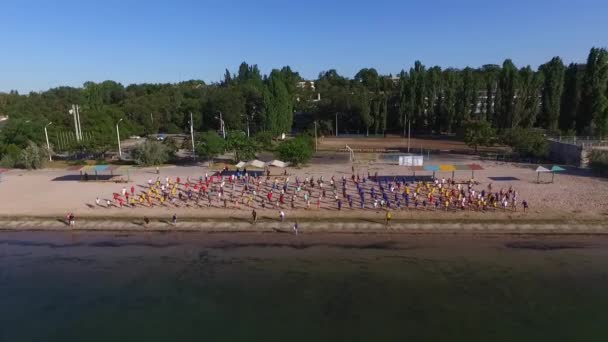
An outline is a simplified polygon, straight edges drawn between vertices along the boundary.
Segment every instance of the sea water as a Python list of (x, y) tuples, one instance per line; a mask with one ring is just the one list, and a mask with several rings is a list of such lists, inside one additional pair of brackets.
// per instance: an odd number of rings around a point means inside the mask
[(6, 232), (0, 234), (0, 341), (412, 341), (428, 340), (451, 341), (606, 341), (608, 337), (608, 278), (606, 237), (494, 237), (381, 235), (245, 234), (147, 233), (143, 234)]

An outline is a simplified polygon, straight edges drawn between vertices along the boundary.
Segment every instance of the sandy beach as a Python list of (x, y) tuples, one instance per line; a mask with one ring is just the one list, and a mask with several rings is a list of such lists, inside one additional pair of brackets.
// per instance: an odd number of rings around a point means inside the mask
[[(51, 169), (35, 171), (13, 170), (3, 173), (0, 185), (0, 229), (68, 229), (62, 221), (66, 214), (73, 211), (78, 221), (75, 229), (105, 229), (110, 230), (131, 229), (225, 231), (245, 231), (270, 230), (290, 230), (295, 219), (300, 221), (303, 230), (318, 231), (357, 232), (385, 230), (383, 210), (369, 209), (362, 210), (345, 206), (339, 211), (329, 202), (320, 209), (299, 207), (292, 209), (285, 203), (286, 222), (278, 222), (278, 209), (257, 209), (260, 221), (255, 227), (250, 224), (250, 208), (244, 206), (223, 208), (219, 205), (210, 208), (194, 206), (164, 206), (127, 208), (105, 207), (105, 201), (124, 187), (145, 188), (148, 180), (157, 178), (155, 168), (134, 168), (129, 171), (130, 183), (62, 181), (56, 179), (68, 175), (79, 175), (78, 171)], [(511, 186), (519, 193), (520, 201), (525, 200), (531, 205), (528, 212), (506, 210), (486, 211), (449, 211), (414, 208), (393, 211), (393, 223), (389, 229), (396, 231), (502, 230), (507, 231), (604, 231), (608, 223), (608, 180), (591, 176), (583, 171), (575, 170), (556, 175), (554, 183), (538, 184), (534, 166), (483, 161), (466, 155), (443, 154), (424, 163), (441, 164), (479, 164), (485, 169), (474, 174), (480, 190), (492, 182), (493, 189), (506, 189)], [(317, 158), (307, 167), (287, 169), (291, 177), (309, 177), (351, 177), (351, 164), (347, 154), (328, 153)], [(359, 159), (354, 165), (356, 172), (364, 175), (378, 173), (382, 175), (412, 175), (411, 171), (407, 168), (379, 158), (374, 154), (359, 154)], [(166, 167), (160, 168), (160, 177), (197, 179), (206, 173), (211, 173), (222, 165), (210, 169), (204, 166)], [(456, 171), (456, 180), (465, 181), (471, 178), (471, 172)], [(451, 172), (436, 172), (436, 178), (451, 178)], [(180, 218), (176, 226), (168, 223), (174, 213)], [(145, 229), (142, 225), (144, 215), (153, 220)], [(494, 181), (493, 177), (513, 177), (508, 181)], [(541, 181), (551, 181), (551, 174), (543, 174)], [(272, 169), (273, 174), (280, 175), (282, 169)], [(94, 205), (97, 197), (101, 199), (102, 205)], [(431, 176), (430, 171), (416, 174)]]

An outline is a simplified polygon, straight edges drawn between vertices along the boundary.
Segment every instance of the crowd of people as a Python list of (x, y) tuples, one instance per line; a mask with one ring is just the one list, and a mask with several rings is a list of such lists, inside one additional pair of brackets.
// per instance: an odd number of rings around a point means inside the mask
[[(289, 175), (271, 176), (269, 170), (264, 174), (249, 174), (246, 169), (225, 175), (221, 172), (202, 175), (196, 179), (175, 177), (151, 178), (143, 185), (124, 187), (102, 203), (99, 197), (95, 200), (98, 206), (113, 207), (188, 207), (238, 209), (272, 209), (279, 210), (284, 214), (283, 209), (332, 210), (405, 210), (409, 209), (453, 211), (471, 210), (478, 211), (503, 210), (517, 211), (519, 207), (519, 194), (513, 187), (495, 189), (491, 183), (479, 190), (475, 181), (457, 182), (452, 179), (436, 178), (431, 181), (421, 181), (407, 182), (405, 177), (382, 177), (358, 174), (354, 169), (350, 178), (332, 176), (327, 179), (323, 177)], [(525, 200), (520, 203), (524, 211), (528, 210), (528, 204)]]

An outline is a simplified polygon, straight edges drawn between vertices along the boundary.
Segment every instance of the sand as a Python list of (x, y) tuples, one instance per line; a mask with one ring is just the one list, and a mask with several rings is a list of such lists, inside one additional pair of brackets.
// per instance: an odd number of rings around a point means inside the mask
[[(123, 188), (145, 186), (149, 178), (157, 179), (153, 168), (141, 168), (130, 171), (131, 183), (57, 181), (52, 179), (79, 172), (53, 169), (33, 171), (13, 170), (3, 173), (0, 185), (0, 228), (37, 228), (66, 229), (58, 219), (63, 219), (68, 212), (73, 212), (78, 220), (78, 229), (113, 229), (119, 227), (130, 229), (144, 229), (137, 222), (144, 216), (152, 217), (151, 229), (176, 229), (161, 220), (169, 220), (174, 213), (180, 218), (179, 229), (192, 230), (258, 230), (249, 224), (251, 208), (179, 208), (169, 207), (107, 208), (95, 205), (95, 197), (105, 200)], [(608, 180), (591, 176), (586, 171), (572, 170), (555, 176), (555, 184), (537, 184), (534, 169), (537, 165), (521, 165), (482, 161), (475, 157), (455, 154), (443, 154), (439, 157), (432, 155), (427, 164), (481, 164), (486, 170), (475, 172), (475, 179), (480, 182), (479, 189), (485, 188), (492, 181), (494, 191), (512, 186), (519, 192), (519, 201), (527, 200), (531, 209), (526, 213), (499, 210), (495, 212), (412, 210), (393, 211), (394, 230), (430, 230), (440, 226), (444, 229), (487, 229), (496, 225), (505, 226), (507, 230), (521, 229), (527, 225), (541, 226), (545, 224), (561, 227), (570, 226), (576, 231), (579, 224), (595, 232), (597, 227), (605, 227), (608, 220)], [(319, 209), (289, 209), (288, 200), (285, 209), (288, 222), (281, 224), (277, 221), (278, 211), (257, 209), (265, 229), (281, 229), (290, 230), (294, 219), (306, 221), (309, 229), (325, 231), (367, 231), (383, 229), (384, 213), (380, 211), (343, 208), (340, 212), (334, 207)], [(334, 174), (337, 179), (352, 174), (347, 154), (337, 154), (331, 158), (323, 157), (315, 158), (313, 164), (299, 169), (291, 168), (287, 171), (294, 176), (325, 176), (327, 181)], [(358, 154), (355, 169), (363, 175), (376, 172), (382, 175), (411, 175), (410, 169), (376, 158), (375, 154)], [(196, 178), (212, 170), (203, 166), (162, 167), (160, 177)], [(464, 181), (472, 177), (469, 171), (456, 172), (456, 179)], [(498, 182), (487, 177), (516, 177), (514, 181)], [(451, 178), (451, 172), (437, 172), (436, 177)], [(541, 180), (551, 181), (551, 174), (541, 174)], [(430, 172), (417, 172), (417, 175), (431, 175)], [(273, 173), (281, 173), (280, 169), (273, 169)]]

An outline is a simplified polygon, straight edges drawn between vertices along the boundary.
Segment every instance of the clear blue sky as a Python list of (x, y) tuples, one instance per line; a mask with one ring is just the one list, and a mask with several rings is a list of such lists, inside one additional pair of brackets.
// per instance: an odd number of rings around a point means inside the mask
[(511, 58), (519, 66), (530, 65), (536, 67), (557, 54), (567, 62), (583, 62), (591, 46), (608, 47), (608, 0), (505, 0), (501, 1), (485, 0), (398, 1), (316, 0), (299, 1), (257, 0), (184, 0), (162, 1), (104, 0), (94, 1), (80, 0), (24, 1), (3, 1), (0, 10), (0, 91), (16, 89), (21, 92), (45, 90), (58, 85), (81, 86), (86, 80), (99, 81), (110, 79), (126, 84), (145, 82), (173, 82), (190, 79), (202, 79), (208, 82), (220, 80), (226, 67), (234, 72), (242, 61), (258, 64), (264, 73), (287, 64), (306, 78), (315, 78), (320, 71), (335, 68), (339, 73), (351, 77), (362, 67), (375, 67), (381, 73), (396, 73), (411, 66), (417, 58), (427, 65), (461, 67), (503, 62), (503, 58)]

